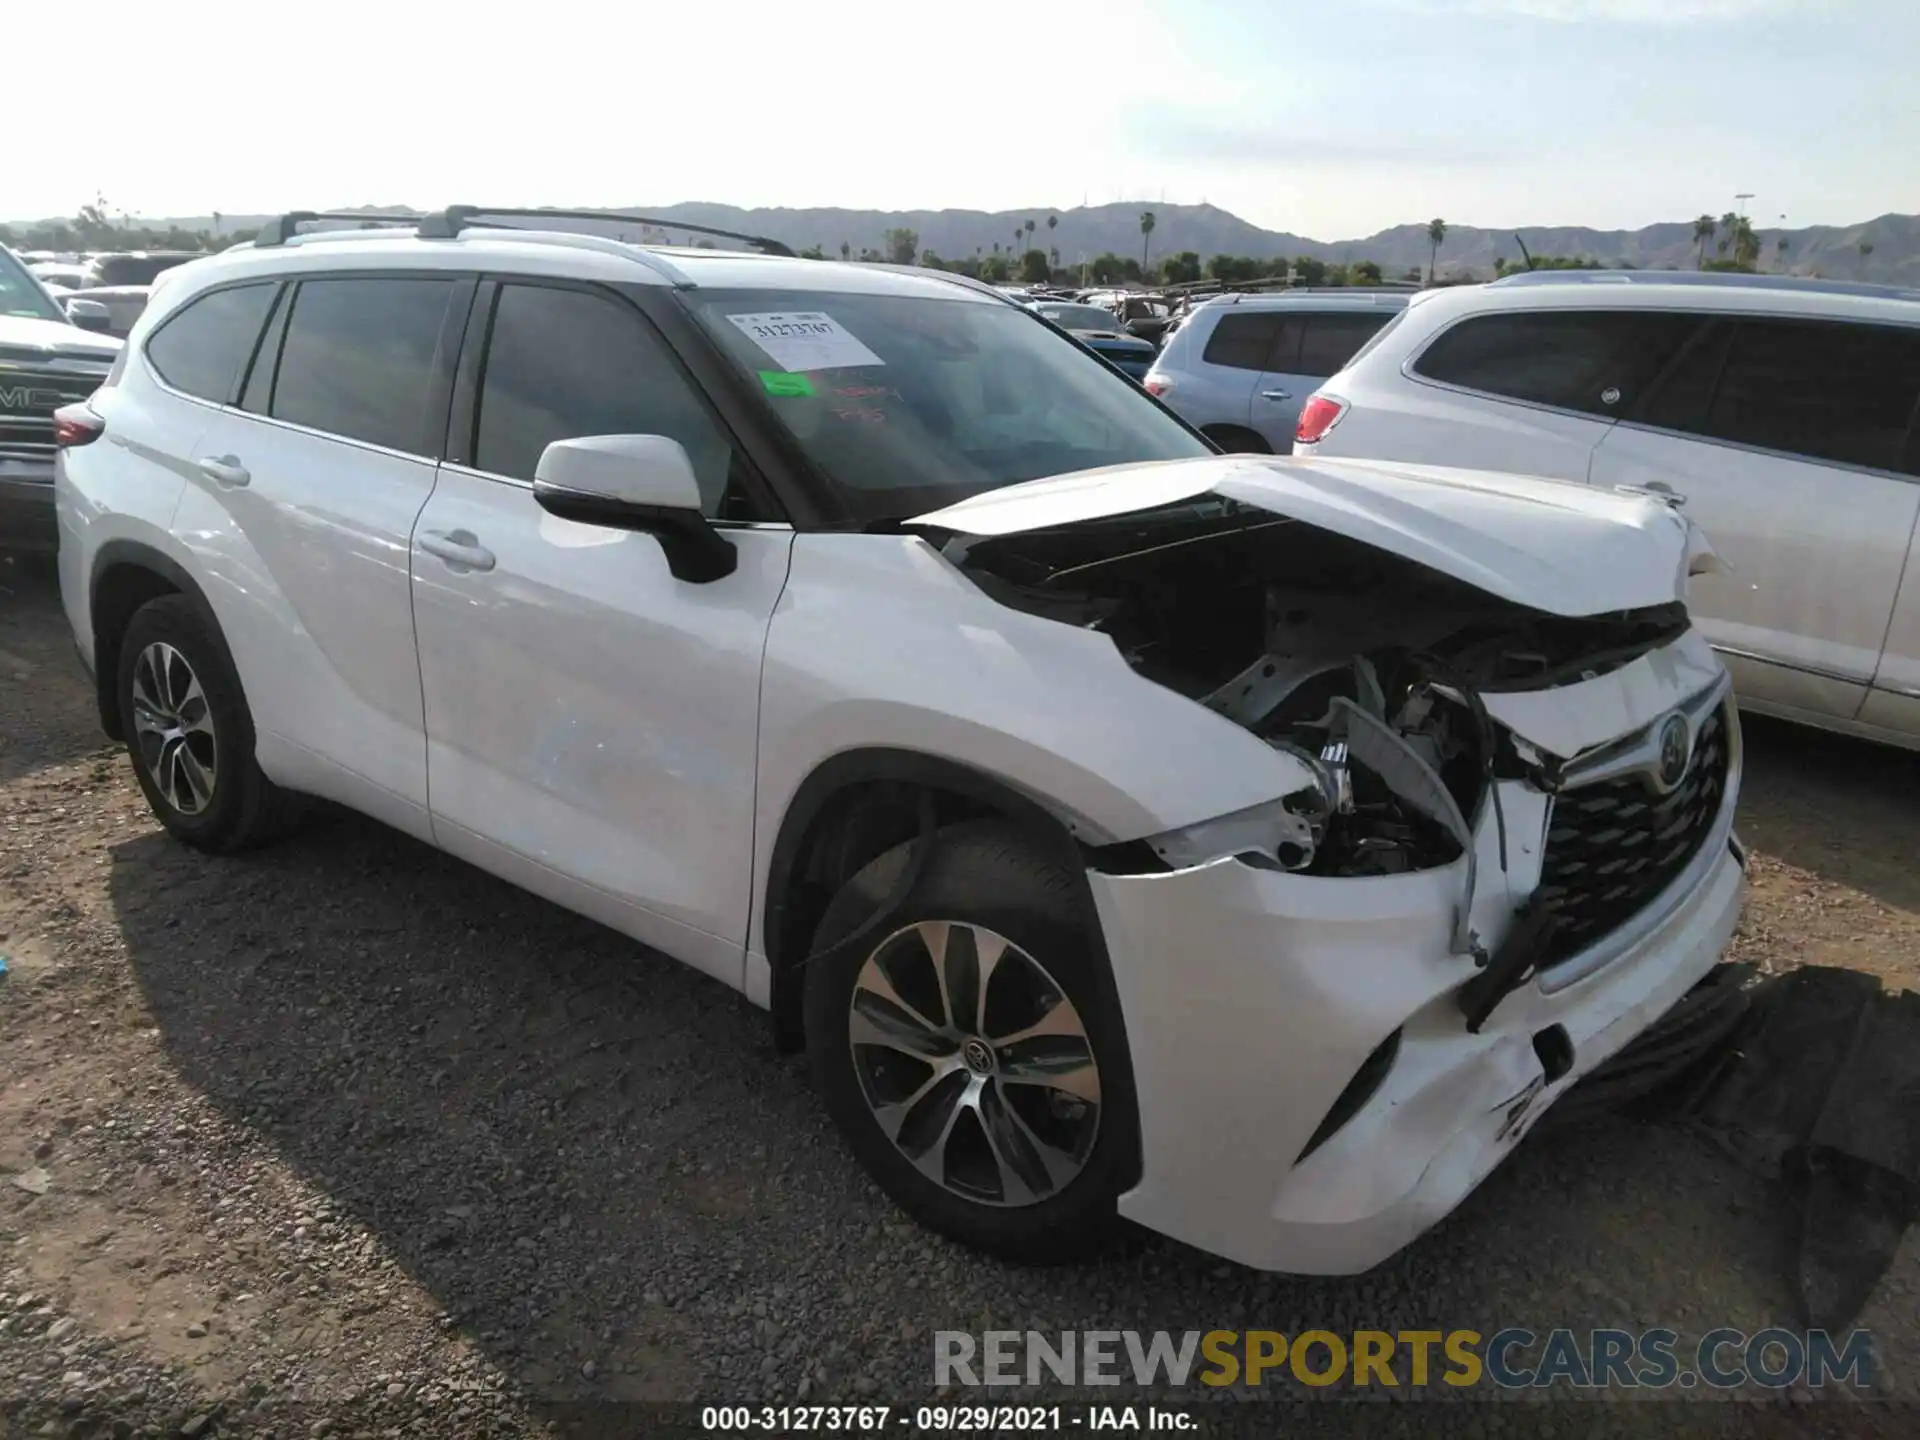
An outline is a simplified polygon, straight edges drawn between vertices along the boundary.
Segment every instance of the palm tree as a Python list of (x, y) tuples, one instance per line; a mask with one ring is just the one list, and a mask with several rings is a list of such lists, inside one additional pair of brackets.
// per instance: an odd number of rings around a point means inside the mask
[(1697, 246), (1697, 268), (1704, 269), (1704, 256), (1706, 244), (1714, 237), (1719, 223), (1709, 214), (1702, 213), (1693, 223), (1693, 237)]
[(1863, 272), (1867, 261), (1874, 251), (1875, 247), (1873, 242), (1863, 239), (1857, 244), (1862, 264)]
[(1156, 217), (1150, 209), (1141, 213), (1139, 224), (1140, 230), (1143, 237), (1143, 251), (1142, 266), (1143, 272), (1147, 268), (1151, 234), (1156, 227)]
[(1719, 221), (1719, 228), (1722, 233), (1716, 247), (1720, 253), (1724, 254), (1737, 244), (1742, 218), (1738, 213), (1730, 211), (1725, 213)]
[(1058, 247), (1054, 246), (1049, 251), (1051, 266), (1056, 269), (1060, 267), (1060, 253)]
[(840, 244), (839, 248), (843, 261), (848, 260), (851, 254), (851, 246), (849, 242), (843, 240)]
[(1775, 246), (1777, 259), (1776, 264), (1783, 273), (1786, 268), (1786, 256), (1789, 246), (1789, 239), (1783, 235), (1776, 238)]
[(1047, 219), (1047, 227), (1051, 233), (1056, 229), (1059, 222), (1059, 217), (1054, 214), (1050, 214)]
[(1447, 226), (1443, 219), (1436, 218), (1431, 220), (1427, 228), (1427, 234), (1430, 241), (1430, 260), (1428, 276), (1428, 286), (1433, 285), (1437, 263), (1437, 253), (1446, 236)]
[(1025, 221), (1024, 228), (1027, 238), (1027, 248), (1033, 248), (1033, 236), (1036, 229), (1036, 222), (1030, 218)]

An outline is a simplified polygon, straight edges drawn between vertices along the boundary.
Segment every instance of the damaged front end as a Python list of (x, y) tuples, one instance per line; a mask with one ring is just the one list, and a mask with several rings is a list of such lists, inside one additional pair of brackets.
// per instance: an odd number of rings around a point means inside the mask
[[(1144, 1174), (1121, 1211), (1164, 1232), (1262, 1268), (1343, 1273), (1376, 1264), (1457, 1204), (1562, 1092), (1661, 1015), (1718, 960), (1737, 917), (1745, 883), (1730, 837), (1740, 766), (1738, 725), (1724, 670), (1689, 622), (1681, 596), (1694, 539), (1685, 525), (1635, 511), (1645, 566), (1633, 583), (1604, 584), (1567, 561), (1564, 595), (1542, 574), (1508, 586), (1467, 552), (1475, 537), (1437, 520), (1425, 536), (1404, 504), (1398, 529), (1354, 521), (1369, 539), (1218, 495), (1173, 506), (990, 534), (930, 534), (946, 558), (1002, 604), (1104, 634), (1143, 680), (1176, 691), (1287, 755), (1303, 783), (1241, 811), (1093, 852), (1089, 878), (1123, 1010), (1139, 1089)], [(1198, 1197), (1183, 1176), (1233, 1173), (1236, 1183)]]
[(1504, 827), (1499, 780), (1525, 780), (1547, 793), (1559, 786), (1561, 760), (1494, 719), (1487, 697), (1543, 691), (1611, 672), (1678, 640), (1689, 629), (1685, 608), (1677, 599), (1595, 616), (1558, 616), (1495, 596), (1408, 559), (1323, 529), (1225, 501), (1053, 530), (948, 542), (946, 554), (1002, 603), (1106, 633), (1135, 671), (1225, 717), (1302, 762), (1316, 782), (1264, 805), (1146, 842), (1167, 866), (1182, 868), (1225, 854), (1311, 876), (1383, 876), (1441, 867), (1465, 857), (1469, 874), (1454, 939), (1458, 954), (1477, 948), (1465, 928), (1476, 866), (1471, 832), (1484, 805)]

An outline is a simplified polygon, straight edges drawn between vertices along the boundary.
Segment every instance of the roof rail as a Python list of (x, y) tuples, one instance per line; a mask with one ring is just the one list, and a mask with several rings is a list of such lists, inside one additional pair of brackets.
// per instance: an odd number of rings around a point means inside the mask
[(424, 218), (418, 215), (385, 215), (364, 213), (291, 211), (278, 216), (258, 231), (254, 241), (255, 248), (282, 246), (294, 236), (299, 225), (319, 221), (357, 222), (366, 227), (416, 227)]
[(1017, 308), (1024, 308), (1023, 303), (986, 281), (957, 272), (918, 265), (898, 265), (887, 262), (852, 262), (866, 268), (880, 268), (909, 271), (966, 288), (988, 296)]
[(1601, 270), (1539, 270), (1512, 273), (1490, 283), (1499, 288), (1533, 288), (1560, 285), (1665, 285), (1828, 294), (1906, 300), (1920, 299), (1920, 290), (1910, 287), (1816, 277), (1736, 272), (1644, 270), (1615, 271)]
[(419, 233), (422, 238), (450, 239), (485, 218), (567, 219), (652, 226), (665, 230), (673, 229), (741, 241), (766, 254), (793, 258), (794, 252), (782, 242), (766, 237), (676, 220), (667, 220), (622, 212), (457, 205), (451, 205), (443, 211), (420, 218)]

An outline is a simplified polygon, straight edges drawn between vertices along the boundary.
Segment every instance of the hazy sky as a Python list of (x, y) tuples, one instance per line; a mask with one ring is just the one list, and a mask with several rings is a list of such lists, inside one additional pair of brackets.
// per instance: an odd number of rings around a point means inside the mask
[(1843, 223), (1920, 207), (1920, 0), (1065, 0), (932, 6), (750, 0), (625, 4), (596, 0), (454, 6), (411, 0), (327, 0), (307, 8), (254, 0), (94, 0), (73, 13), (106, 44), (63, 48), (49, 28), (42, 62), (7, 67), (6, 110), (45, 117), (56, 140), (0, 168), (0, 217), (70, 213), (97, 190), (132, 214), (251, 213), (343, 203), (660, 204), (699, 199), (758, 205), (1041, 210), (1117, 200), (1211, 201), (1266, 226), (1333, 240), (1435, 215), (1475, 225), (1566, 224), (1625, 227), (1728, 210), (1741, 190), (1765, 224)]

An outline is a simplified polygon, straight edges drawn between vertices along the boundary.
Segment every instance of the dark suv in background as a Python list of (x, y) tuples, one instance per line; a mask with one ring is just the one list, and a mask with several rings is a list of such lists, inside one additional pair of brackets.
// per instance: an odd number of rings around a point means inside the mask
[(91, 394), (106, 378), (121, 349), (121, 341), (82, 330), (12, 252), (0, 246), (0, 551), (52, 551), (57, 537), (53, 499), (55, 410)]

